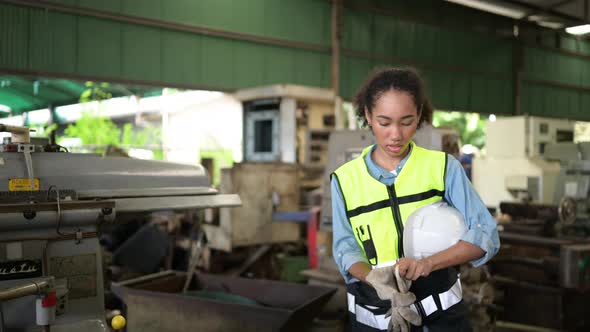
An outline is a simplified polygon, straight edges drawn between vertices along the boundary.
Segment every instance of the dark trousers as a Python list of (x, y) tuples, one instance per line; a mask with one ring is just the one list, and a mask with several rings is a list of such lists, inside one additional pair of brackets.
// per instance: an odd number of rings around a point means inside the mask
[[(468, 315), (468, 306), (462, 301), (446, 310), (426, 325), (428, 332), (444, 332), (448, 331), (467, 332), (473, 331)], [(418, 327), (412, 326), (411, 332), (421, 332), (425, 330), (423, 327)]]

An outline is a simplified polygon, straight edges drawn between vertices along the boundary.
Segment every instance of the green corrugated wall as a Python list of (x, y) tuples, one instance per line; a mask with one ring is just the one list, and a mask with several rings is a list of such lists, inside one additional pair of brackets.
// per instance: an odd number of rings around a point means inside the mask
[[(475, 110), (486, 113), (512, 113), (512, 47), (509, 41), (489, 37), (485, 38), (480, 34), (456, 28), (444, 28), (431, 24), (413, 21), (408, 18), (380, 14), (379, 11), (361, 11), (346, 7), (343, 17), (344, 25), (342, 46), (344, 50), (342, 73), (342, 96), (351, 96), (361, 83), (369, 70), (374, 67), (386, 65), (403, 66), (411, 65), (418, 68), (423, 74), (426, 80), (435, 106), (439, 109), (464, 111)], [(441, 8), (424, 5), (422, 9), (416, 6), (415, 10), (425, 15)], [(392, 11), (398, 12), (396, 7), (391, 7)]]
[(276, 83), (290, 83), (326, 87), (330, 86), (330, 2), (312, 0), (294, 1), (254, 0), (145, 1), (81, 1), (59, 1), (64, 4), (194, 26), (220, 29), (270, 38), (299, 42), (324, 47), (324, 52), (210, 36), (203, 34), (123, 22), (108, 19), (63, 13), (0, 3), (0, 67), (42, 72), (97, 77), (127, 81), (149, 82), (227, 90)]
[[(120, 82), (229, 90), (278, 83), (298, 84), (328, 88), (331, 84), (331, 2), (327, 0), (84, 0), (55, 0), (42, 2), (58, 7), (37, 8), (15, 1), (7, 3), (0, 0), (0, 71), (9, 69), (13, 73), (36, 74), (70, 78), (111, 80)], [(372, 68), (385, 65), (416, 66), (425, 77), (435, 106), (439, 109), (504, 114), (518, 113), (590, 120), (590, 47), (590, 43), (572, 38), (538, 38), (538, 44), (517, 45), (511, 37), (512, 21), (436, 0), (376, 0), (370, 1), (344, 0), (342, 15), (342, 35), (340, 69), (341, 95), (348, 100)], [(514, 70), (521, 70), (520, 80), (515, 80)], [(209, 33), (201, 28), (229, 34)], [(514, 60), (517, 53), (522, 55), (522, 60)], [(516, 92), (520, 103), (514, 104)]]
[(543, 116), (560, 116), (577, 119), (590, 120), (590, 58), (586, 55), (590, 49), (587, 43), (566, 40), (566, 49), (580, 54), (581, 55), (567, 54), (553, 49), (528, 47), (524, 47), (524, 71), (522, 87), (522, 111), (529, 114)]

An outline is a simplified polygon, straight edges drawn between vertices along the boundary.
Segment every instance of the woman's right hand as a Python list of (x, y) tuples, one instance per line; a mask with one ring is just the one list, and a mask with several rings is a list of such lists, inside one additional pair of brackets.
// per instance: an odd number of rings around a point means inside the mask
[(404, 257), (399, 260), (395, 265), (399, 267), (399, 272), (400, 276), (406, 279), (414, 281), (420, 277), (426, 277), (431, 273), (433, 269), (433, 265), (430, 260), (426, 258), (419, 260), (412, 258)]

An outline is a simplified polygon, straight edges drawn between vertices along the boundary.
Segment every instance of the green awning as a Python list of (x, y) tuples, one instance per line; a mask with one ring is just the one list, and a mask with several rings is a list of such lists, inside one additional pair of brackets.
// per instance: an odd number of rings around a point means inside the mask
[(2, 106), (0, 106), (0, 118), (19, 114), (33, 110), (72, 104), (79, 103), (81, 95), (87, 90), (93, 86), (99, 86), (101, 90), (113, 97), (136, 95), (141, 96), (152, 96), (161, 95), (162, 88), (146, 87), (130, 87), (117, 84), (89, 83), (62, 79), (41, 79), (25, 78), (13, 76), (0, 76), (0, 104), (10, 108), (10, 112), (2, 112)]

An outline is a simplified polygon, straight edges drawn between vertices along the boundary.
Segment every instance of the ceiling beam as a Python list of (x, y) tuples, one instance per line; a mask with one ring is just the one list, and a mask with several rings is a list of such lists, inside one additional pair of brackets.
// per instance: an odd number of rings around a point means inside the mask
[(542, 7), (528, 3), (516, 0), (501, 0), (503, 2), (524, 8), (530, 11), (542, 11), (553, 16), (575, 24), (581, 24), (585, 23), (583, 18), (576, 17), (565, 13), (559, 12), (553, 9), (546, 9), (546, 10)]
[(527, 13), (522, 19), (527, 19), (531, 16), (538, 14), (546, 13), (549, 10), (553, 10), (567, 4), (572, 2), (576, 0), (563, 0), (556, 3), (546, 6), (540, 6), (541, 9), (537, 10), (532, 10)]

